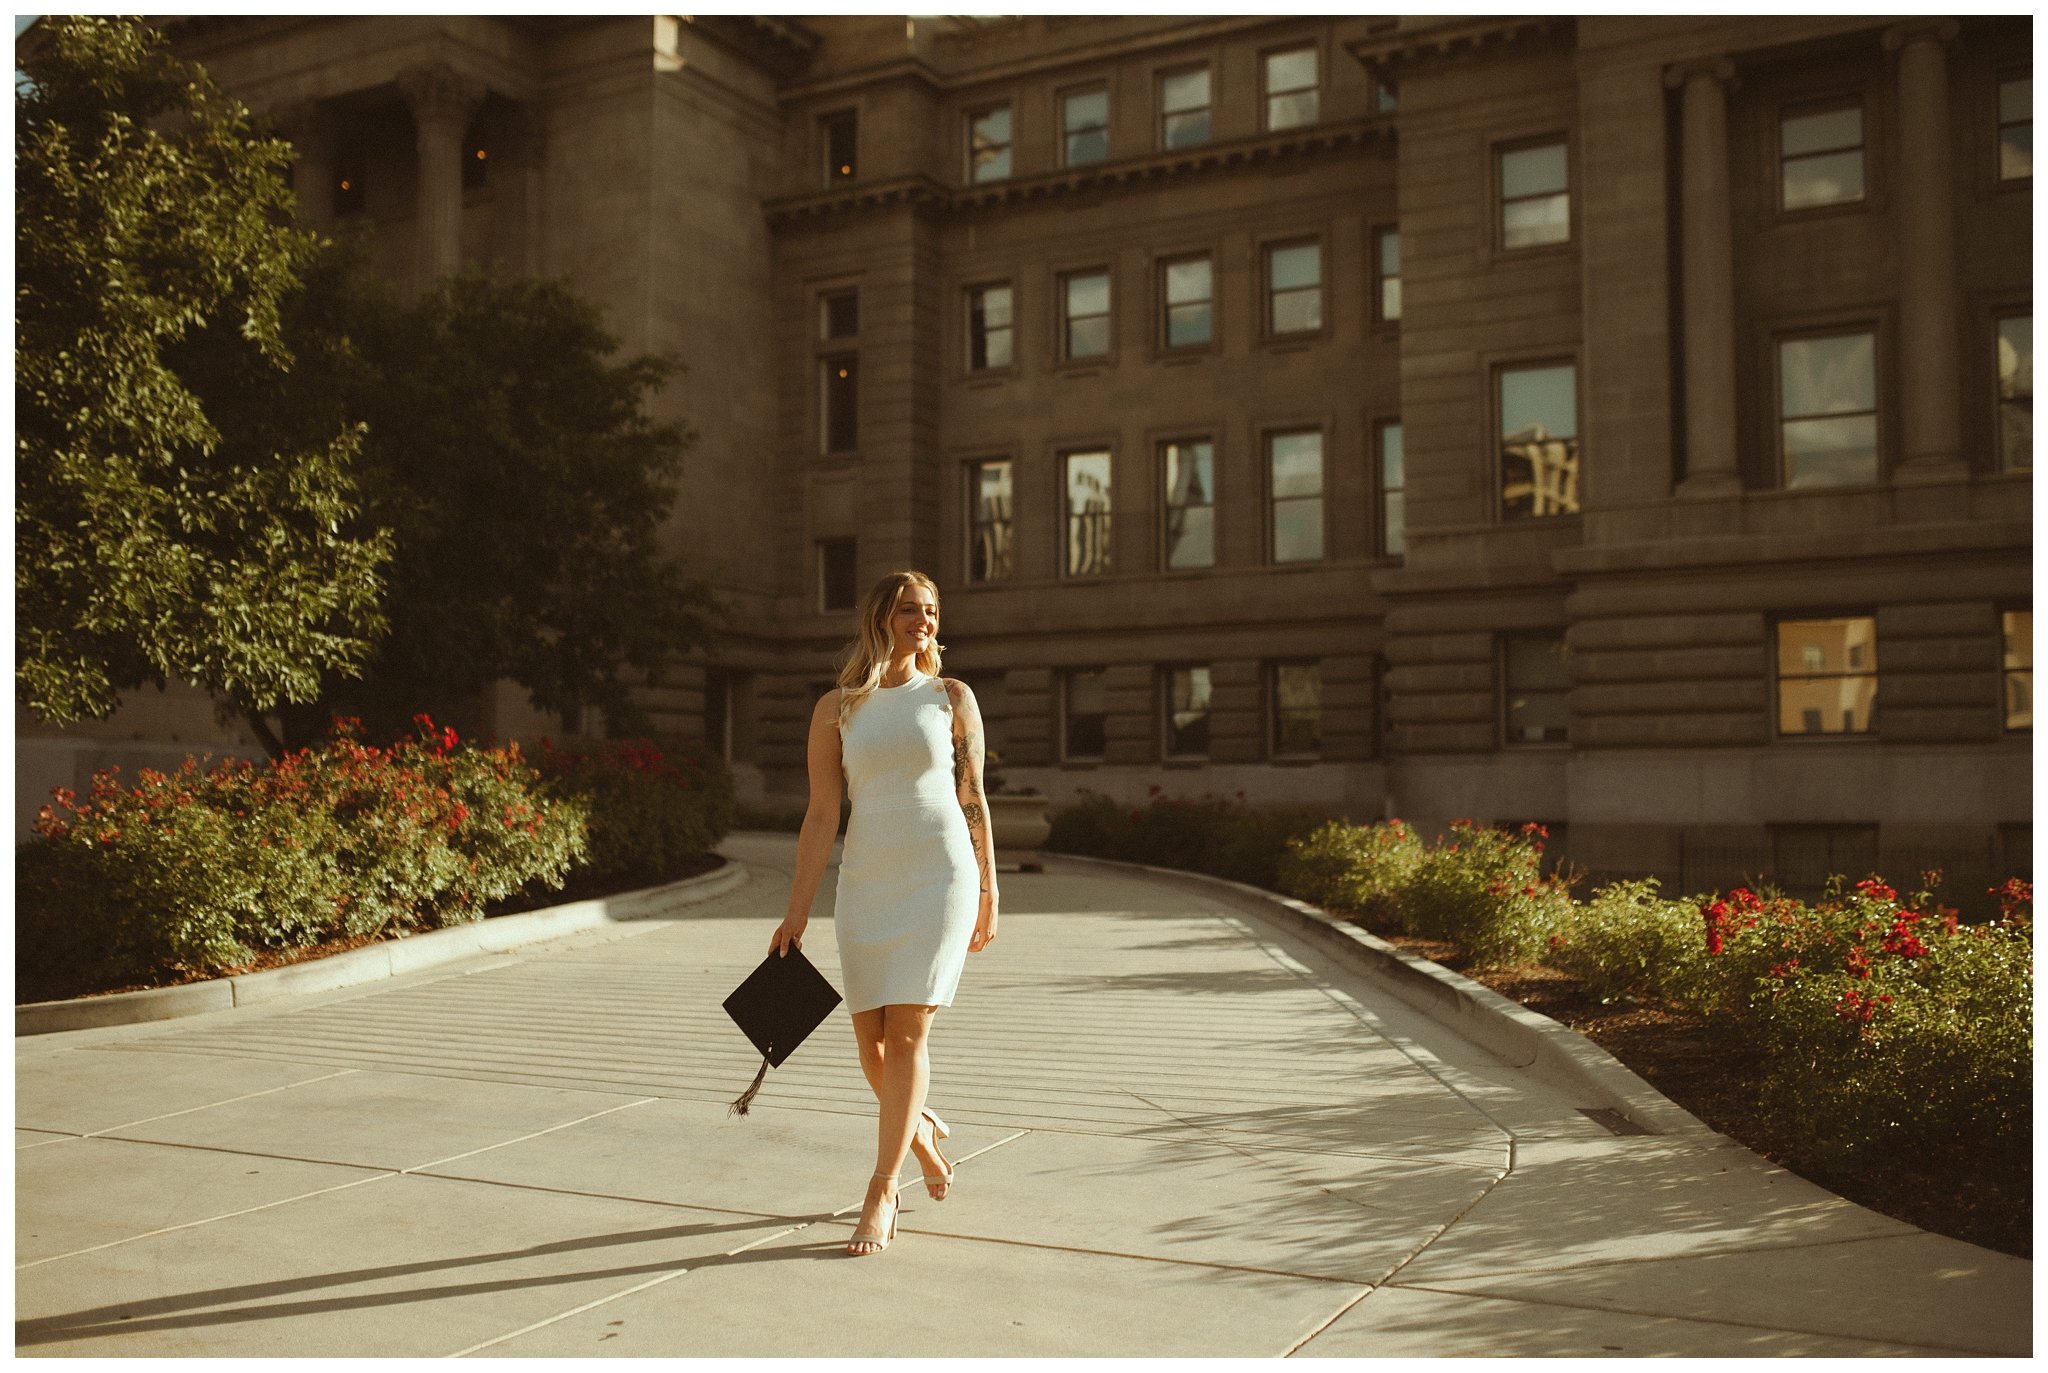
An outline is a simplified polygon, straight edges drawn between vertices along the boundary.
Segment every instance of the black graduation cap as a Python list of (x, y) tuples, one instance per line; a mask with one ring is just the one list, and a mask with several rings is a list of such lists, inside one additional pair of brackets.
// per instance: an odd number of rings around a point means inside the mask
[(771, 1066), (780, 1066), (842, 1000), (840, 995), (795, 945), (788, 945), (783, 953), (772, 952), (723, 1002), (724, 1009), (764, 1056), (764, 1061), (751, 1086), (729, 1107), (729, 1114), (745, 1115)]

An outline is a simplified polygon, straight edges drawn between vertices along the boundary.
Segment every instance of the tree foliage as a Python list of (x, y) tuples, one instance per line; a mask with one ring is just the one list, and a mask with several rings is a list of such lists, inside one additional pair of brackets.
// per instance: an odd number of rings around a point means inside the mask
[(380, 629), (378, 571), (391, 552), (388, 537), (360, 518), (349, 470), (361, 431), (337, 422), (291, 446), (263, 450), (226, 442), (215, 411), (187, 381), (195, 369), (280, 377), (292, 364), (278, 308), (318, 249), (312, 235), (289, 228), (288, 145), (257, 134), (246, 111), (139, 22), (52, 17), (21, 62), (28, 81), (17, 87), (17, 698), (47, 720), (63, 724), (112, 712), (124, 688), (187, 678), (245, 712), (316, 699), (323, 682), (358, 671)]
[(648, 721), (630, 693), (630, 674), (657, 681), (667, 661), (707, 642), (724, 612), (710, 590), (657, 543), (691, 437), (682, 426), (649, 419), (643, 404), (677, 368), (667, 357), (612, 358), (618, 341), (604, 330), (598, 310), (559, 280), (465, 272), (413, 301), (402, 300), (372, 271), (367, 243), (347, 236), (308, 273), (308, 289), (286, 306), (285, 335), (303, 362), (292, 374), (262, 379), (230, 374), (212, 384), (259, 447), (350, 420), (367, 426), (358, 467), (364, 493), (363, 525), (392, 528), (396, 542), (385, 605), (391, 628), (359, 682), (330, 673), (318, 712), (285, 712), (288, 745), (314, 735), (331, 710), (360, 717), (376, 732), (400, 730), (416, 711), (458, 716), (475, 694), (502, 678), (524, 685), (536, 707), (574, 718), (585, 708), (601, 709), (613, 730), (644, 731)]

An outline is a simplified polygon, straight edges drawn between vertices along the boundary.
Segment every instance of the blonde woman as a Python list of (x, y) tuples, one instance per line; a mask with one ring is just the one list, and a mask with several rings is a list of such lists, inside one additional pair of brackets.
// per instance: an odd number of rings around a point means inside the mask
[(904, 571), (885, 575), (863, 599), (836, 689), (823, 695), (812, 714), (808, 745), (809, 795), (787, 913), (771, 939), (771, 953), (800, 944), (838, 827), (842, 779), (852, 803), (836, 889), (834, 922), (862, 1069), (880, 1104), (876, 1163), (848, 1254), (878, 1254), (895, 1235), (898, 1178), (906, 1153), (915, 1153), (930, 1197), (943, 1201), (952, 1183), (952, 1168), (939, 1146), (948, 1128), (924, 1103), (929, 1079), (928, 1038), (934, 1015), (952, 1000), (967, 952), (984, 950), (996, 936), (998, 894), (982, 778), (984, 751), (982, 723), (973, 693), (961, 682), (941, 677), (937, 586), (923, 573)]

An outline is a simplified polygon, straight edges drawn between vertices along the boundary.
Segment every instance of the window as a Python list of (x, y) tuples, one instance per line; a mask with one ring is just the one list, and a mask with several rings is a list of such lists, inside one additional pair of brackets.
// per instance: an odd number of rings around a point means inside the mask
[(1265, 126), (1271, 132), (1315, 123), (1318, 118), (1318, 53), (1314, 45), (1265, 54), (1263, 65), (1266, 95)]
[(1100, 668), (1070, 670), (1062, 674), (1062, 760), (1100, 760), (1105, 752), (1107, 701), (1106, 671)]
[(1393, 87), (1376, 78), (1372, 83), (1375, 112), (1381, 114), (1394, 113), (1398, 108), (1396, 91)]
[(1384, 557), (1402, 557), (1405, 552), (1405, 469), (1403, 428), (1399, 421), (1381, 423), (1377, 428), (1379, 463), (1379, 526), (1381, 534), (1380, 550)]
[(1164, 566), (1169, 570), (1212, 567), (1215, 563), (1213, 446), (1208, 439), (1170, 442), (1162, 445), (1165, 522)]
[(1871, 616), (1847, 616), (1822, 619), (1782, 620), (1777, 625), (1778, 731), (1780, 737), (1871, 733), (1876, 691), (1875, 619)]
[(1108, 156), (1108, 129), (1109, 95), (1104, 86), (1065, 95), (1061, 101), (1064, 138), (1064, 165), (1075, 166), (1103, 161)]
[(1272, 733), (1270, 743), (1272, 754), (1277, 757), (1311, 755), (1319, 752), (1321, 692), (1319, 663), (1275, 663), (1270, 676)]
[(2002, 317), (1997, 322), (1997, 358), (1999, 393), (1999, 456), (2002, 470), (2029, 470), (2031, 466), (2031, 314)]
[(1164, 315), (1162, 332), (1165, 347), (1170, 349), (1206, 345), (1212, 340), (1213, 274), (1211, 257), (1205, 255), (1162, 264)]
[(1168, 757), (1206, 757), (1209, 751), (1209, 722), (1212, 687), (1210, 666), (1202, 665), (1172, 668), (1165, 675), (1165, 736), (1163, 754)]
[(1579, 512), (1580, 456), (1576, 430), (1576, 371), (1574, 363), (1504, 369), (1499, 376), (1502, 514), (1504, 518), (1542, 517), (1572, 514)]
[(969, 582), (981, 584), (1010, 580), (1014, 573), (1012, 552), (1013, 472), (1010, 460), (978, 462), (969, 466), (970, 535)]
[(332, 213), (338, 217), (361, 212), (365, 206), (366, 154), (361, 145), (351, 143), (342, 147), (337, 154), (336, 175), (332, 200)]
[(1570, 233), (1570, 205), (1567, 150), (1562, 140), (1532, 146), (1501, 150), (1497, 156), (1500, 193), (1500, 236), (1502, 249), (1513, 250), (1569, 241)]
[(1002, 179), (1011, 175), (1011, 113), (1009, 105), (1001, 105), (974, 115), (969, 120), (969, 178), (974, 184)]
[(1162, 114), (1161, 147), (1168, 150), (1202, 144), (1209, 140), (1211, 94), (1209, 69), (1205, 66), (1163, 75), (1160, 82), (1160, 106)]
[(2006, 610), (2001, 614), (2003, 646), (2005, 728), (2009, 730), (2031, 730), (2031, 610)]
[(856, 558), (857, 542), (853, 537), (821, 539), (817, 542), (819, 575), (819, 604), (822, 611), (853, 610), (856, 606), (857, 563)]
[(1066, 575), (1072, 577), (1103, 576), (1111, 572), (1111, 454), (1106, 449), (1067, 453), (1063, 458), (1067, 538)]
[(1012, 287), (1006, 283), (976, 288), (969, 291), (969, 368), (976, 371), (1006, 368), (1013, 364), (1013, 302)]
[(1876, 482), (1879, 478), (1878, 436), (1874, 374), (1875, 336), (1869, 331), (1835, 336), (1781, 340), (1779, 347), (1781, 468), (1786, 488), (1829, 486)]
[(821, 358), (821, 451), (829, 454), (855, 451), (858, 444), (857, 404), (857, 358), (852, 353)]
[(1562, 743), (1568, 740), (1569, 651), (1563, 636), (1509, 636), (1503, 640), (1503, 664), (1502, 668), (1504, 740), (1507, 745)]
[(1110, 279), (1107, 272), (1098, 270), (1070, 275), (1062, 280), (1065, 359), (1078, 360), (1107, 357), (1110, 346)]
[(1319, 331), (1322, 326), (1322, 286), (1319, 242), (1269, 246), (1266, 253), (1269, 296), (1268, 330), (1274, 336)]
[(1998, 118), (1999, 176), (2001, 180), (2031, 179), (2031, 75), (2001, 80), (1998, 90)]
[(1863, 201), (1865, 186), (1863, 111), (1859, 100), (1817, 110), (1784, 113), (1780, 120), (1781, 208), (1790, 211)]
[(857, 337), (859, 327), (858, 316), (858, 292), (849, 290), (824, 294), (820, 299), (820, 335), (825, 341)]
[(1272, 517), (1271, 561), (1278, 563), (1319, 560), (1323, 557), (1324, 531), (1323, 498), (1323, 436), (1319, 431), (1268, 434), (1267, 441)]
[(1385, 228), (1375, 232), (1376, 318), (1383, 322), (1398, 322), (1402, 312), (1400, 236), (1399, 228)]
[(854, 179), (856, 166), (857, 120), (855, 112), (848, 110), (823, 116), (820, 121), (823, 150), (824, 181), (827, 187)]

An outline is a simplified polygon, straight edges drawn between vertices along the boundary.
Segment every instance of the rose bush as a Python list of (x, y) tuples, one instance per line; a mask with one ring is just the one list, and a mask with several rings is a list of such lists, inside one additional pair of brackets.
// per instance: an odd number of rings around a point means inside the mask
[(1045, 849), (1195, 871), (1269, 888), (1276, 886), (1279, 861), (1288, 843), (1328, 822), (1327, 812), (1312, 806), (1251, 806), (1240, 791), (1233, 797), (1175, 798), (1153, 785), (1146, 806), (1126, 808), (1104, 795), (1084, 790), (1078, 801), (1051, 814), (1051, 831)]
[(516, 744), (498, 750), (462, 747), (454, 732), (420, 716), (415, 737), (382, 748), (362, 742), (354, 721), (338, 721), (331, 741), (286, 755), (267, 767), (232, 761), (205, 768), (191, 758), (174, 774), (144, 769), (133, 788), (121, 787), (115, 768), (95, 775), (86, 799), (59, 788), (17, 856), (18, 976), (31, 985), (101, 987), (234, 972), (262, 953), (340, 938), (437, 927), (481, 918), (485, 905), (535, 883), (559, 888), (584, 849), (585, 808), (576, 800), (547, 797)]
[(579, 887), (607, 890), (661, 884), (689, 874), (730, 830), (737, 812), (734, 783), (724, 759), (700, 739), (569, 740), (559, 743), (543, 738), (534, 757), (550, 795), (573, 800), (589, 815), (588, 854), (577, 875)]

